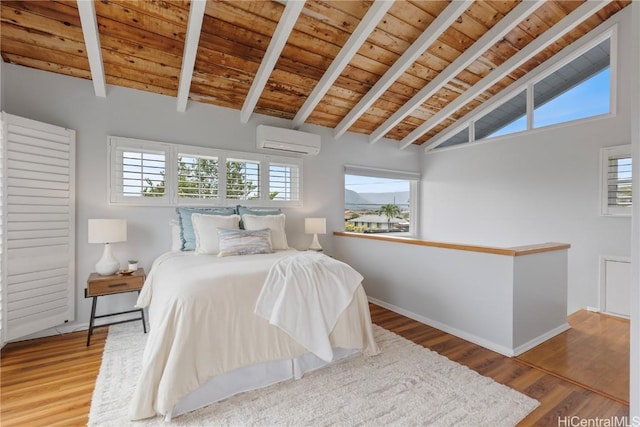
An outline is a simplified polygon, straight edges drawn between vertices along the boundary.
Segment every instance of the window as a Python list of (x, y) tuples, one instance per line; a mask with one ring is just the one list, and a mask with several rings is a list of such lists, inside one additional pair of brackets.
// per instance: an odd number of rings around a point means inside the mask
[(227, 170), (226, 191), (226, 198), (236, 200), (256, 200), (260, 198), (261, 190), (260, 181), (260, 162), (236, 159), (228, 159), (226, 165)]
[(351, 231), (367, 233), (393, 233), (397, 235), (417, 235), (418, 231), (416, 222), (418, 201), (418, 184), (420, 177), (418, 173), (369, 168), (357, 166), (347, 165), (345, 169), (345, 231)]
[(218, 158), (213, 156), (193, 155), (179, 152), (177, 161), (178, 165), (178, 179), (177, 188), (179, 200), (193, 199), (206, 200), (217, 200), (219, 192), (218, 165)]
[(270, 185), (269, 190), (269, 199), (280, 201), (295, 201), (299, 199), (299, 175), (298, 166), (293, 164), (275, 163), (269, 163), (269, 181)]
[(443, 142), (439, 147), (445, 147), (457, 145), (466, 143), (470, 141), (469, 127), (467, 127), (455, 134), (450, 138)]
[(111, 203), (126, 203), (163, 204), (169, 202), (169, 194), (166, 187), (167, 171), (167, 160), (170, 154), (170, 146), (166, 144), (130, 139), (119, 139), (117, 144), (110, 144), (110, 159), (112, 167), (109, 169), (110, 175), (109, 179), (110, 189), (109, 199)]
[[(448, 132), (443, 132), (434, 143), (438, 149), (534, 129), (612, 113), (614, 111), (615, 63), (612, 56), (615, 47), (616, 31), (615, 27), (599, 35), (589, 42), (577, 48), (568, 56), (559, 60), (547, 69), (532, 75), (496, 97), (492, 104), (487, 105), (467, 120), (462, 120)], [(465, 130), (458, 132), (464, 126)]]
[(475, 122), (475, 140), (500, 136), (522, 131), (527, 130), (527, 111), (526, 107), (527, 101), (527, 91), (524, 90)]
[(208, 148), (138, 140), (119, 137), (109, 137), (109, 202), (116, 204), (143, 205), (235, 205), (241, 200), (244, 204), (258, 206), (302, 206), (301, 174), (302, 159), (218, 150)]
[(632, 209), (632, 168), (631, 145), (618, 146), (603, 148), (601, 153), (602, 171), (602, 195), (601, 210), (603, 215), (626, 216), (630, 216)]
[(534, 104), (533, 119), (533, 128), (537, 128), (570, 121), (609, 113), (611, 101), (610, 92), (611, 83), (610, 72), (610, 38), (607, 38), (583, 54), (548, 75), (533, 85), (533, 100)]

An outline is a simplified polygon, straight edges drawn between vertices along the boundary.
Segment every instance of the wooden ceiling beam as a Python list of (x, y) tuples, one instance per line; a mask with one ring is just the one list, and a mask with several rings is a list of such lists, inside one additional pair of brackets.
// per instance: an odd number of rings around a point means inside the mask
[[(542, 34), (478, 82), (471, 88), (446, 106), (400, 141), (401, 149), (406, 148), (423, 135), (428, 132), (452, 114), (506, 76), (515, 69), (529, 60), (549, 45), (575, 28), (605, 5), (599, 0), (588, 0), (564, 18), (550, 29)], [(425, 150), (430, 150), (436, 147), (436, 143), (428, 145)]]
[(306, 120), (331, 87), (372, 32), (393, 4), (393, 0), (375, 0), (348, 40), (316, 85), (294, 117), (293, 122), (294, 129), (300, 127)]
[(177, 96), (177, 112), (185, 112), (186, 110), (195, 63), (200, 37), (206, 6), (206, 0), (193, 0), (191, 3), (184, 49), (180, 74), (180, 79)]
[(369, 140), (372, 144), (384, 137), (390, 130), (419, 107), (426, 101), (435, 94), (451, 80), (452, 76), (456, 76), (471, 64), (487, 50), (501, 39), (524, 19), (546, 3), (540, 1), (524, 1), (515, 8), (481, 37), (461, 55), (441, 72), (381, 125), (370, 135)]
[(334, 137), (338, 138), (344, 134), (371, 106), (423, 53), (426, 49), (430, 47), (444, 31), (463, 14), (465, 10), (473, 4), (473, 0), (466, 0), (464, 1), (453, 1), (447, 7), (427, 28), (420, 36), (398, 59), (356, 105), (342, 120), (334, 130)]
[(78, 10), (80, 18), (85, 45), (87, 55), (90, 68), (91, 76), (96, 96), (102, 97), (106, 97), (106, 83), (99, 36), (97, 21), (94, 4), (92, 0), (77, 0)]
[(254, 79), (251, 87), (240, 112), (240, 119), (241, 123), (247, 123), (259, 99), (270, 76), (295, 24), (305, 4), (305, 0), (288, 0), (267, 49), (264, 57)]
[[(564, 48), (541, 64), (531, 72), (526, 74), (512, 84), (502, 90), (474, 109), (463, 116), (458, 118), (450, 125), (433, 137), (430, 140), (434, 148), (440, 145), (470, 125), (470, 122), (475, 122), (484, 116), (507, 102), (525, 90), (530, 83), (538, 80), (540, 75), (566, 61), (571, 56), (578, 52), (584, 53), (592, 47), (592, 43), (599, 43), (605, 40), (609, 37), (609, 32), (606, 28), (599, 30), (600, 26), (596, 28)], [(528, 124), (528, 129), (533, 129), (532, 124)], [(528, 101), (533, 103), (533, 98)], [(425, 149), (425, 153), (431, 150)], [(528, 108), (533, 109), (533, 105)]]

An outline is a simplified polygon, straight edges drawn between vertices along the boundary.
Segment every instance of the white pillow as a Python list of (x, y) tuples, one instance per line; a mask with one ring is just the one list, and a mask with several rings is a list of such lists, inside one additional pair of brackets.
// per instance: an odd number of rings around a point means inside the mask
[(178, 220), (171, 220), (169, 224), (170, 224), (172, 243), (171, 247), (171, 251), (176, 252), (181, 251), (182, 245), (180, 234), (180, 224)]
[(217, 254), (219, 250), (218, 228), (231, 229), (239, 229), (240, 215), (213, 215), (193, 213), (191, 217), (193, 225), (196, 241), (195, 254)]
[(256, 215), (244, 214), (242, 218), (245, 230), (257, 230), (269, 228), (271, 232), (271, 241), (273, 250), (281, 250), (288, 249), (288, 245), (285, 230), (285, 214), (273, 215)]

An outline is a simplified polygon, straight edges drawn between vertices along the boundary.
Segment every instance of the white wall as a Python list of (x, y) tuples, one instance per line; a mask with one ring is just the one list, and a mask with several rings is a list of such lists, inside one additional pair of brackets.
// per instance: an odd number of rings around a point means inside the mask
[(363, 286), (373, 302), (421, 322), (508, 356), (514, 356), (567, 329), (566, 310), (567, 250), (561, 250), (516, 256), (402, 243), (344, 236), (336, 247), (336, 257), (352, 266), (364, 276)]
[(620, 13), (618, 71), (617, 116), (551, 127), (533, 132), (499, 138), (492, 142), (479, 143), (425, 155), (422, 164), (422, 238), (429, 240), (504, 246), (538, 243), (550, 241), (570, 243), (568, 313), (588, 306), (599, 307), (599, 256), (603, 254), (625, 256), (630, 254), (630, 219), (599, 216), (600, 190), (600, 147), (630, 144), (631, 117), (630, 112), (630, 82), (638, 77), (632, 73), (631, 54), (631, 14), (625, 10)]
[[(189, 103), (186, 113), (177, 113), (175, 98), (109, 86), (107, 99), (95, 97), (90, 81), (47, 73), (5, 63), (2, 70), (5, 83), (4, 109), (9, 113), (77, 130), (77, 189), (76, 266), (77, 298), (76, 321), (70, 328), (79, 328), (88, 322), (90, 305), (83, 295), (86, 279), (103, 251), (101, 246), (87, 244), (87, 219), (92, 218), (123, 218), (128, 220), (128, 242), (113, 245), (114, 254), (124, 263), (129, 258), (137, 258), (147, 271), (155, 257), (170, 248), (169, 220), (175, 218), (175, 208), (111, 206), (107, 204), (107, 135), (113, 135), (244, 151), (255, 151), (255, 127), (262, 123), (287, 127), (287, 121), (256, 115), (245, 125), (240, 124), (238, 111), (203, 104)], [(303, 234), (303, 218), (309, 216), (326, 216), (328, 232), (342, 229), (344, 218), (343, 204), (344, 200), (343, 165), (347, 163), (412, 171), (418, 171), (420, 159), (415, 150), (399, 150), (396, 143), (369, 144), (365, 136), (348, 133), (339, 140), (334, 140), (329, 130), (315, 126), (307, 126), (302, 129), (321, 134), (323, 146), (320, 155), (304, 159), (304, 208), (284, 210), (287, 216), (287, 233), (290, 245), (302, 249), (308, 247), (312, 237)], [(131, 306), (135, 300), (135, 294), (101, 297), (97, 311), (119, 311)], [(330, 254), (334, 243), (332, 235), (319, 236), (321, 243)]]
[[(631, 420), (636, 421), (640, 420), (640, 203), (634, 202), (633, 207), (632, 244), (631, 254), (632, 258), (631, 289), (630, 301), (631, 315), (630, 333), (631, 337), (630, 360), (630, 414)], [(631, 93), (632, 99), (631, 106), (632, 128), (631, 132), (633, 164), (633, 188), (640, 189), (640, 78), (640, 44), (636, 42), (640, 39), (640, 2), (634, 2), (629, 8), (631, 9), (633, 26), (632, 40), (635, 40), (633, 51), (630, 56), (633, 60), (632, 70), (635, 77), (632, 84)]]

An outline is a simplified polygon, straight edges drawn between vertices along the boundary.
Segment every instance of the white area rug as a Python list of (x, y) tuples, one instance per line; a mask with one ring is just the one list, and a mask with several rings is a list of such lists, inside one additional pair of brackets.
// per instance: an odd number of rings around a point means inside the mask
[(89, 417), (89, 426), (159, 426), (176, 425), (197, 426), (365, 426), (489, 426), (494, 427), (513, 426), (538, 406), (539, 402), (390, 332), (374, 325), (376, 337), (382, 354), (372, 357), (357, 356), (309, 374), (296, 381), (289, 381), (259, 390), (244, 393), (176, 418), (169, 425), (160, 417), (131, 423), (127, 418), (128, 407), (140, 366), (145, 338), (138, 324), (124, 324), (110, 327), (100, 371), (94, 392)]

